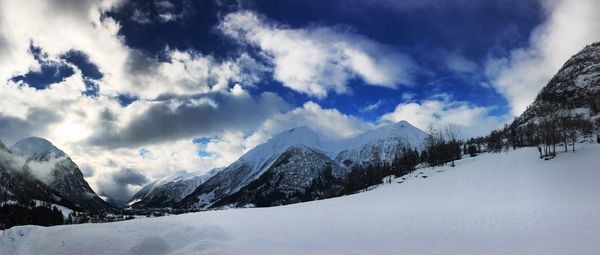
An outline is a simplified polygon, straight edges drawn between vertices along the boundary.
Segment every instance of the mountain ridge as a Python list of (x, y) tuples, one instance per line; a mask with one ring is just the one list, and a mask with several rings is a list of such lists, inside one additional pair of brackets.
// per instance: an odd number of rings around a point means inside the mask
[[(63, 197), (78, 205), (80, 207), (92, 211), (100, 211), (111, 210), (114, 208), (99, 197), (92, 189), (84, 178), (81, 171), (75, 162), (73, 162), (69, 156), (46, 139), (37, 137), (29, 137), (15, 143), (10, 149), (16, 155), (24, 158), (26, 161), (25, 165), (31, 169), (34, 176), (44, 183)], [(47, 164), (51, 165), (48, 170)]]
[[(206, 209), (212, 206), (216, 202), (241, 190), (252, 182), (260, 178), (265, 172), (269, 171), (285, 152), (293, 146), (306, 147), (316, 150), (344, 170), (348, 174), (355, 163), (344, 164), (337, 158), (341, 153), (346, 152), (345, 156), (340, 158), (346, 160), (354, 159), (353, 162), (359, 162), (354, 158), (366, 155), (374, 155), (371, 159), (374, 163), (379, 161), (390, 163), (394, 159), (392, 155), (399, 152), (402, 147), (420, 148), (426, 136), (424, 132), (404, 121), (400, 121), (395, 123), (384, 125), (370, 131), (347, 138), (329, 139), (322, 137), (308, 127), (302, 126), (281, 132), (262, 144), (249, 151), (218, 174), (212, 177), (202, 184), (192, 193), (182, 200), (178, 207), (190, 209)], [(311, 176), (312, 179), (322, 178), (323, 171), (313, 171), (317, 176)], [(351, 153), (354, 149), (357, 153)], [(386, 155), (381, 154), (386, 151)], [(357, 164), (361, 166), (362, 162)]]

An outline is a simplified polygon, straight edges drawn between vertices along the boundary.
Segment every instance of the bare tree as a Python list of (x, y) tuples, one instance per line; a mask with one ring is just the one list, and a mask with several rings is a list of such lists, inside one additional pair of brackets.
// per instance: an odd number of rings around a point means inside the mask
[(459, 155), (460, 151), (460, 147), (459, 136), (460, 138), (462, 132), (458, 126), (454, 124), (450, 124), (446, 125), (444, 130), (445, 136), (448, 140), (449, 144), (448, 148), (450, 149), (449, 153), (451, 156), (451, 166), (453, 167), (455, 166), (454, 161)]

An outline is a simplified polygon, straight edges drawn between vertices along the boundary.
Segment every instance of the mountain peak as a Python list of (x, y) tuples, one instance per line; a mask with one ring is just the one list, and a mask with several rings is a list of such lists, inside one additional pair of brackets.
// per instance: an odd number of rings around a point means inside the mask
[(288, 130), (280, 133), (280, 135), (287, 134), (305, 134), (316, 135), (316, 134), (312, 129), (305, 125), (301, 126), (299, 126)]
[(403, 125), (413, 126), (410, 123), (405, 120), (401, 120), (399, 121), (398, 121), (390, 125), (404, 126)]
[(49, 141), (43, 138), (35, 137), (28, 137), (18, 142), (11, 146), (10, 150), (16, 154), (28, 158), (38, 155), (44, 155), (49, 154), (55, 157), (62, 157), (67, 155), (64, 152), (56, 147)]
[(289, 147), (289, 146), (302, 143), (309, 146), (318, 144), (320, 137), (317, 133), (307, 126), (298, 126), (300, 127), (293, 128), (282, 132), (274, 136), (269, 142), (276, 147)]

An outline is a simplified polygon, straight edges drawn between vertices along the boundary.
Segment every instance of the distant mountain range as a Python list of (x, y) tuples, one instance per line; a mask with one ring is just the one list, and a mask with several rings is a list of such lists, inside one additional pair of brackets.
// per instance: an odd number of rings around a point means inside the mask
[(174, 173), (161, 179), (155, 181), (147, 185), (137, 192), (129, 201), (128, 205), (134, 208), (153, 208), (172, 207), (178, 203), (184, 198), (191, 193), (201, 184), (214, 175), (219, 172), (223, 168), (216, 168), (204, 173), (200, 173), (188, 172), (183, 170)]
[(306, 201), (340, 195), (339, 185), (352, 168), (380, 162), (390, 163), (402, 148), (420, 148), (427, 134), (405, 121), (401, 121), (375, 129), (353, 137), (341, 139), (322, 137), (309, 128), (304, 126), (285, 131), (244, 154), (240, 159), (230, 165), (202, 184), (179, 204), (179, 207), (189, 209), (206, 209), (227, 206), (267, 206)]

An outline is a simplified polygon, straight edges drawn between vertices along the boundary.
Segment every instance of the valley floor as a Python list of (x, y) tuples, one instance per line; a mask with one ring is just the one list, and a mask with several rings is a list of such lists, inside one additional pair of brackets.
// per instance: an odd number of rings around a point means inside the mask
[(23, 226), (0, 232), (0, 254), (545, 254), (599, 254), (600, 247), (600, 145), (582, 144), (576, 153), (560, 153), (556, 159), (547, 161), (538, 159), (536, 148), (521, 149), (507, 153), (487, 154), (458, 161), (456, 167), (439, 167), (419, 170), (400, 184), (401, 179), (367, 192), (338, 198), (279, 207), (213, 211), (112, 223), (47, 227)]

